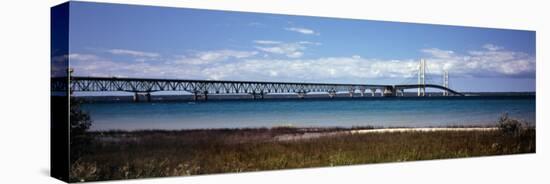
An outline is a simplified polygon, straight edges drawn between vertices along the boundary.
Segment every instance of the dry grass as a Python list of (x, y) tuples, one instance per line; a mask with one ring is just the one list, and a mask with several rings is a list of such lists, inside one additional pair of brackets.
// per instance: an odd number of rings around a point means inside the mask
[(72, 164), (70, 177), (72, 181), (86, 181), (174, 176), (281, 169), (330, 166), (357, 164), (422, 160), (510, 154), (535, 153), (535, 128), (524, 129), (519, 135), (506, 134), (499, 131), (468, 131), (454, 132), (450, 131), (434, 132), (402, 132), (367, 134), (357, 134), (341, 133), (330, 136), (323, 136), (312, 139), (300, 139), (288, 141), (277, 141), (276, 137), (283, 135), (301, 135), (305, 133), (335, 132), (350, 131), (342, 128), (319, 129), (311, 128), (305, 129), (284, 127), (271, 129), (229, 129), (173, 131), (147, 131), (127, 132), (119, 131), (90, 133), (97, 139), (92, 143), (93, 153), (85, 155)]

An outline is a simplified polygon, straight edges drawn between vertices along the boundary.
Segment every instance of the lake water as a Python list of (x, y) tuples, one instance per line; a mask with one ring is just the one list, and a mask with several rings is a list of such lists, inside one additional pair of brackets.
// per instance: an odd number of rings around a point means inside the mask
[(236, 100), (195, 102), (162, 102), (140, 103), (123, 102), (103, 103), (87, 103), (82, 105), (83, 110), (89, 112), (93, 121), (92, 130), (100, 130), (121, 129), (125, 130), (148, 129), (183, 129), (216, 128), (269, 127), (292, 125), (292, 126), (309, 127), (328, 126), (332, 127), (371, 126), (379, 126), (390, 127), (394, 126), (419, 127), (459, 125), (486, 125), (495, 124), (501, 114), (507, 112), (512, 117), (535, 124), (535, 97), (465, 97), (433, 98), (395, 98), (329, 99), (247, 100)]

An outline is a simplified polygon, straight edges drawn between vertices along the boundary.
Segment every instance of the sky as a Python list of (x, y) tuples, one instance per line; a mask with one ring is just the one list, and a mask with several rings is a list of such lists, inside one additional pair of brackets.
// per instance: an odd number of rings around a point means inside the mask
[(92, 76), (185, 79), (305, 82), (377, 84), (410, 84), (417, 83), (418, 62), (421, 58), (427, 61), (427, 83), (442, 84), (442, 72), (448, 70), (450, 87), (459, 91), (535, 91), (535, 31), (496, 29), (360, 20), (207, 10), (93, 3), (85, 2), (71, 2), (70, 19), (70, 50), (68, 58), (76, 76)]

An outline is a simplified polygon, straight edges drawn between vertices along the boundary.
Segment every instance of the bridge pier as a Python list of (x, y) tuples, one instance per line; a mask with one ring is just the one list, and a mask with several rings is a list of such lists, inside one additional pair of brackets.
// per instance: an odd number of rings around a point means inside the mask
[(349, 95), (352, 99), (354, 96), (354, 94), (355, 90), (351, 90), (349, 91)]
[(336, 95), (336, 91), (334, 90), (332, 90), (328, 92), (329, 96), (331, 99), (335, 97)]
[(208, 99), (208, 91), (200, 92), (201, 91), (197, 91), (193, 92), (193, 101), (197, 101), (202, 99), (201, 98), (205, 101), (209, 100)]
[(423, 85), (419, 87), (418, 90), (418, 96), (426, 96), (426, 89), (425, 85)]
[(377, 89), (376, 88), (372, 88), (370, 89), (371, 91), (371, 96), (374, 97)]
[(139, 95), (136, 91), (133, 96), (133, 102), (139, 102)]
[(380, 92), (383, 94), (381, 95), (385, 97), (390, 96), (395, 96), (396, 92), (395, 93), (395, 89), (391, 88), (386, 88)]
[(146, 100), (147, 102), (151, 102), (151, 93), (149, 92), (145, 94), (146, 98)]
[(151, 94), (150, 92), (146, 92), (142, 94), (139, 92), (134, 92), (133, 98), (133, 102), (139, 102), (140, 100), (140, 96), (144, 96), (146, 101), (147, 102), (151, 102)]
[(197, 101), (199, 97), (199, 96), (198, 92), (194, 92), (193, 95), (193, 101)]
[(254, 100), (259, 99), (264, 99), (264, 97), (265, 93), (262, 91), (258, 93), (257, 94), (254, 90), (253, 93), (250, 94), (252, 95)]
[(365, 95), (365, 89), (360, 89), (361, 98), (362, 97), (366, 96)]
[(422, 88), (422, 96), (426, 96), (426, 88), (424, 88), (426, 87)]
[(302, 91), (300, 91), (297, 93), (299, 98), (302, 99), (304, 99), (307, 93), (308, 92)]

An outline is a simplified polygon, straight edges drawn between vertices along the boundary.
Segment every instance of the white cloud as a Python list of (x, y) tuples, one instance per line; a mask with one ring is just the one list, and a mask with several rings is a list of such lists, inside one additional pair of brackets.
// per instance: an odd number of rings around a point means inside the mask
[(323, 45), (321, 43), (317, 42), (302, 41), (301, 41), (297, 42), (297, 43), (305, 45), (309, 45), (307, 44), (312, 45)]
[(71, 53), (73, 54), (69, 54), (68, 57), (72, 62), (72, 60), (85, 61), (93, 61), (98, 59), (99, 57), (95, 55), (89, 54), (85, 54)]
[[(71, 63), (71, 67), (75, 68), (75, 74), (87, 76), (119, 76), (165, 78), (236, 80), (294, 81), (303, 82), (334, 82), (357, 83), (372, 83), (381, 79), (392, 79), (400, 81), (406, 78), (415, 78), (418, 66), (418, 59), (386, 60), (367, 58), (356, 55), (341, 57), (325, 57), (309, 59), (291, 58), (283, 58), (275, 59), (268, 57), (253, 57), (258, 55), (258, 51), (218, 50), (211, 51), (197, 52), (169, 59), (165, 62), (117, 62), (86, 54), (71, 54), (70, 58), (76, 58)], [(428, 55), (427, 60), (429, 75), (441, 75), (442, 71), (448, 70), (453, 77), (520, 77), (535, 78), (535, 57), (526, 53), (503, 50), (492, 51), (490, 50), (472, 51), (462, 54), (452, 51), (433, 48), (420, 50)], [(280, 52), (284, 54), (292, 54), (298, 52), (296, 56), (302, 54), (299, 49), (289, 52), (270, 47), (281, 47), (282, 42), (260, 42), (256, 43), (272, 49), (270, 53)]]
[(302, 41), (290, 43), (286, 43), (278, 41), (266, 40), (254, 40), (256, 41), (252, 41), (258, 45), (255, 48), (261, 51), (276, 54), (284, 55), (290, 58), (298, 58), (304, 55), (303, 51), (307, 49), (306, 45), (320, 45), (320, 43), (310, 42), (306, 41)]
[(302, 34), (311, 35), (319, 35), (321, 34), (311, 29), (306, 28), (294, 27), (288, 27), (290, 28), (285, 28), (285, 30), (290, 31), (297, 32)]
[(111, 49), (107, 51), (110, 52), (108, 53), (119, 55), (127, 55), (135, 57), (158, 57), (161, 55), (157, 53), (139, 51), (123, 49)]
[(503, 47), (498, 46), (491, 44), (487, 44), (483, 45), (483, 47), (484, 48), (491, 51), (495, 51), (503, 49)]
[(293, 58), (298, 58), (302, 56), (304, 54), (302, 52), (296, 51), (294, 52), (293, 52), (289, 54), (287, 54), (288, 57)]
[(281, 44), (281, 43), (280, 41), (264, 40), (255, 40), (252, 42), (259, 44), (269, 45), (270, 44)]
[(348, 82), (360, 82), (366, 79), (385, 77), (391, 77), (414, 76), (416, 68), (416, 62), (411, 60), (401, 61), (392, 61), (368, 59), (363, 59), (356, 57), (326, 57), (328, 58), (308, 59), (250, 59), (235, 63), (230, 63), (223, 65), (210, 67), (203, 70), (206, 78), (244, 80), (259, 80), (292, 81), (321, 82), (333, 81)]
[(454, 52), (454, 51), (447, 50), (443, 50), (436, 48), (431, 48), (427, 49), (423, 49), (421, 50), (422, 52), (427, 53), (435, 57), (442, 58), (449, 58), (453, 56)]
[(257, 27), (261, 27), (265, 26), (265, 24), (257, 22), (252, 22), (248, 23), (248, 26)]
[(224, 61), (230, 59), (230, 58), (241, 59), (251, 57), (259, 53), (256, 51), (244, 51), (230, 50), (224, 49), (226, 50), (218, 50), (210, 51), (198, 52), (191, 56), (179, 56), (177, 60), (173, 61), (174, 63), (199, 65), (208, 64), (220, 61)]
[(99, 57), (97, 57), (93, 60), (75, 60), (70, 62), (70, 67), (74, 69), (74, 75), (79, 76), (86, 76), (109, 77), (115, 76), (116, 77), (135, 77), (158, 78), (193, 78), (198, 79), (205, 76), (201, 72), (200, 68), (192, 65), (182, 66), (178, 64), (174, 63), (143, 62), (125, 62), (115, 61)]
[[(418, 63), (418, 59), (394, 60), (385, 60), (365, 58), (358, 55), (354, 55), (349, 57), (330, 57), (311, 59), (249, 59), (223, 65), (215, 66), (202, 69), (206, 78), (244, 80), (308, 81), (315, 82), (326, 82), (330, 81), (343, 82), (357, 82), (362, 83), (374, 79), (392, 79), (416, 78)], [(477, 55), (467, 54), (459, 54), (453, 51), (437, 49), (424, 49), (430, 54), (427, 58), (429, 75), (441, 75), (444, 70), (448, 70), (454, 77), (534, 77), (535, 67), (535, 61), (534, 57), (524, 53), (509, 51), (476, 51)]]
[(508, 51), (499, 46), (487, 44), (483, 47), (487, 50), (475, 51), (470, 51), (466, 54), (457, 54), (451, 51), (437, 50), (437, 52), (428, 52), (431, 57), (427, 58), (430, 65), (428, 67), (432, 68), (432, 71), (438, 73), (445, 69), (456, 75), (462, 76), (485, 77), (507, 76), (514, 77), (535, 77), (535, 57), (523, 52)]
[(200, 52), (196, 55), (202, 60), (214, 61), (217, 60), (222, 60), (226, 59), (230, 57), (241, 58), (245, 58), (253, 56), (257, 54), (259, 52), (253, 51), (244, 51), (226, 50), (220, 50), (216, 51), (212, 51)]

